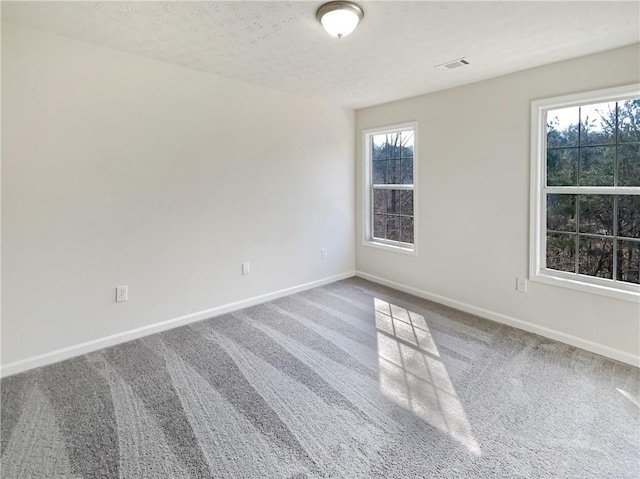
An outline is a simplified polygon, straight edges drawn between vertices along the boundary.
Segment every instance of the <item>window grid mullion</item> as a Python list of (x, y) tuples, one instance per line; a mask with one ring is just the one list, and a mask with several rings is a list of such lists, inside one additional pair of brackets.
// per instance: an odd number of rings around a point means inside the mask
[[(577, 146), (558, 146), (548, 147), (546, 151), (570, 150), (576, 150), (581, 147)], [(594, 148), (601, 147), (609, 147), (613, 146), (618, 143), (594, 143), (584, 147)], [(628, 141), (623, 143), (626, 145), (636, 145), (640, 144), (640, 141)]]
[(375, 225), (374, 204), (374, 191), (373, 185), (370, 190), (370, 212), (369, 210), (370, 218), (370, 233), (368, 233), (372, 239), (374, 237)]
[[(612, 263), (613, 264), (612, 279), (617, 282), (618, 274), (617, 275), (618, 266), (618, 256), (617, 252), (618, 244), (618, 209), (619, 197), (614, 195), (613, 204), (614, 209), (613, 214), (613, 245), (612, 252), (613, 256)], [(620, 140), (619, 121), (619, 103), (616, 101), (615, 108), (615, 134), (614, 139), (615, 143), (614, 160), (614, 187), (618, 187), (618, 157)]]
[(581, 146), (582, 126), (582, 107), (579, 107), (578, 112), (578, 152), (576, 172), (576, 185), (581, 186), (581, 153), (582, 144)]
[(619, 135), (619, 111), (618, 102), (616, 102), (615, 111), (615, 134), (614, 139), (615, 145), (614, 160), (614, 187), (618, 187), (618, 155), (620, 142)]
[[(579, 263), (580, 249), (579, 251), (580, 241), (579, 227), (580, 221), (580, 195), (576, 195), (576, 224), (575, 226), (576, 230), (575, 245), (574, 272), (579, 275)], [(579, 107), (578, 112), (578, 152), (576, 172), (576, 183), (579, 188), (581, 184), (581, 165), (582, 153), (581, 149), (582, 125), (582, 107)]]
[(579, 229), (580, 219), (580, 206), (579, 204), (580, 200), (580, 196), (577, 194), (575, 203), (576, 205), (576, 211), (575, 234), (575, 245), (574, 272), (579, 275), (579, 251), (580, 233)]
[(614, 281), (617, 281), (617, 260), (618, 226), (618, 204), (619, 198), (614, 196), (613, 207), (614, 208), (613, 215), (613, 249), (612, 247), (613, 261), (612, 259), (613, 268), (612, 273)]
[[(600, 238), (612, 240), (614, 238), (612, 235), (608, 235), (596, 233), (580, 233), (581, 236), (591, 237), (596, 238)], [(559, 230), (547, 229), (547, 233), (556, 234), (563, 234), (567, 235), (571, 234), (571, 235), (576, 233), (573, 231), (567, 231)], [(640, 242), (640, 238), (636, 238), (620, 236), (616, 236), (615, 239), (622, 241), (635, 242)]]

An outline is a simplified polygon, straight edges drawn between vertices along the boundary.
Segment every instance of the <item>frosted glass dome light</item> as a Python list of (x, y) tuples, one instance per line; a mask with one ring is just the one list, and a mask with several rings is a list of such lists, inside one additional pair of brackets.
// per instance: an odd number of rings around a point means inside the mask
[(345, 1), (335, 1), (322, 5), (318, 10), (316, 16), (325, 29), (331, 35), (340, 38), (348, 35), (353, 32), (364, 15), (363, 10), (357, 5), (353, 3)]

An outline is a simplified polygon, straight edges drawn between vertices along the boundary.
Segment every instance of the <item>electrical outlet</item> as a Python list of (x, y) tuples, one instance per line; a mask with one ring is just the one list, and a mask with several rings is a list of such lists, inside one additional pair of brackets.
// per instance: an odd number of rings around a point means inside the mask
[(327, 255), (327, 250), (323, 248), (320, 251), (320, 258), (322, 259), (326, 259)]
[(120, 286), (116, 287), (116, 302), (124, 302), (128, 300), (128, 286), (124, 285), (125, 286)]
[(249, 262), (245, 262), (243, 263), (242, 264), (242, 275), (249, 275), (250, 273), (250, 264)]
[(527, 292), (527, 280), (524, 278), (516, 278), (516, 287), (517, 291), (525, 293)]

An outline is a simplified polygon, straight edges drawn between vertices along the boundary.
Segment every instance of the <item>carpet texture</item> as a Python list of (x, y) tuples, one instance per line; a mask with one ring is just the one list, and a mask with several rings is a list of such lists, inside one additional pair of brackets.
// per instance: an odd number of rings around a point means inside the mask
[(1, 383), (1, 474), (3, 478), (428, 478), (640, 478), (640, 370), (587, 352), (407, 295), (357, 278), (353, 278), (3, 379)]

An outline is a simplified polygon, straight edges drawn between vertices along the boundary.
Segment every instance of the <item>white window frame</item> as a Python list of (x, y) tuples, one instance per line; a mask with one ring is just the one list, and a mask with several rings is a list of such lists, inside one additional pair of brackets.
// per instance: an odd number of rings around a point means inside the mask
[[(363, 156), (364, 160), (363, 173), (363, 245), (384, 250), (417, 256), (418, 252), (418, 220), (417, 182), (418, 176), (418, 121), (412, 121), (399, 124), (363, 130)], [(414, 240), (413, 244), (381, 239), (373, 237), (373, 165), (371, 143), (371, 139), (374, 135), (389, 134), (405, 131), (410, 129), (414, 131), (413, 171), (413, 185), (394, 185), (389, 189), (400, 189), (413, 191), (413, 218)]]
[[(625, 86), (550, 98), (533, 101), (531, 105), (531, 123), (532, 127), (531, 148), (530, 223), (530, 255), (529, 280), (640, 303), (640, 285), (636, 285), (607, 279), (554, 270), (546, 268), (546, 156), (547, 130), (546, 115), (547, 111), (556, 109), (630, 99), (640, 97), (640, 83)], [(581, 194), (615, 194), (636, 195), (640, 194), (640, 187), (576, 187), (551, 187), (554, 193)]]

